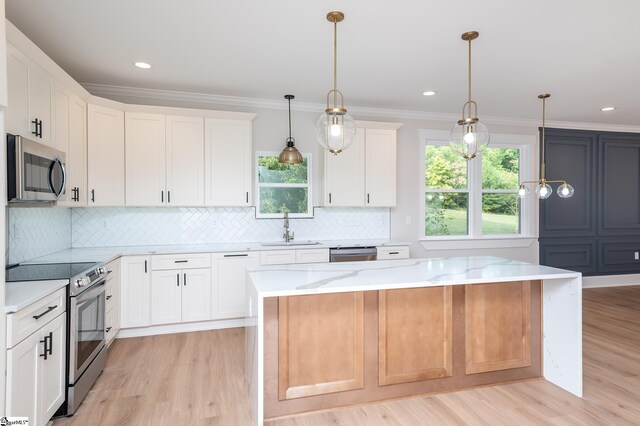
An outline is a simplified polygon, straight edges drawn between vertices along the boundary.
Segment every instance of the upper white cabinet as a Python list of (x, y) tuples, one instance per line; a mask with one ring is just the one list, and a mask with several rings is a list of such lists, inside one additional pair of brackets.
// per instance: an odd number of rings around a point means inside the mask
[(165, 188), (166, 177), (165, 168), (166, 151), (165, 146), (165, 116), (159, 114), (131, 113), (127, 112), (125, 116), (126, 200), (126, 206), (160, 206), (164, 204), (167, 196)]
[(96, 105), (88, 104), (88, 159), (87, 163), (88, 177), (89, 206), (123, 206), (125, 202), (124, 192), (125, 190), (124, 115), (123, 111)]
[(204, 206), (204, 121), (203, 117), (179, 116), (133, 112), (127, 112), (125, 116), (126, 176), (126, 206)]
[(391, 207), (396, 205), (396, 131), (384, 129), (365, 129), (365, 186), (366, 196), (365, 205), (372, 207)]
[[(338, 207), (393, 207), (396, 203), (396, 130), (400, 125), (393, 123), (379, 123), (384, 128), (368, 127), (358, 127), (356, 139), (350, 148), (336, 156), (325, 151), (325, 206)], [(376, 123), (365, 122), (373, 127)]]
[(174, 116), (166, 116), (166, 176), (167, 204), (171, 206), (204, 206), (204, 119), (200, 117)]
[(86, 164), (87, 140), (86, 130), (87, 126), (86, 103), (75, 95), (61, 87), (57, 87), (55, 95), (55, 137), (57, 149), (66, 152), (66, 163), (67, 179), (65, 199), (57, 201), (57, 205), (68, 206), (85, 206), (87, 202), (87, 185)]
[(249, 206), (252, 202), (252, 122), (247, 120), (205, 118), (205, 206)]
[(54, 83), (52, 78), (40, 67), (28, 58), (14, 46), (7, 42), (7, 64), (8, 98), (9, 106), (7, 114), (7, 132), (20, 135), (54, 147), (53, 118), (53, 111)]

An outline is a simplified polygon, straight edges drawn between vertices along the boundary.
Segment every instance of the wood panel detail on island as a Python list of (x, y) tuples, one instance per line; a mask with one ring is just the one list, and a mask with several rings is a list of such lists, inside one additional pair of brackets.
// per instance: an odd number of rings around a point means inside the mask
[(251, 321), (246, 330), (246, 369), (255, 423), (261, 425), (264, 420), (291, 414), (516, 381), (543, 377), (575, 395), (582, 396), (581, 329), (581, 275), (577, 273), (495, 257), (468, 257), (261, 267), (249, 272), (248, 305)]
[[(421, 394), (454, 390), (489, 384), (541, 377), (541, 282), (520, 282), (459, 286), (446, 286), (265, 298), (266, 337), (265, 342), (265, 419), (296, 413)], [(480, 367), (469, 372), (469, 351), (473, 350), (473, 359)], [(469, 328), (469, 318), (473, 318), (474, 326)], [(529, 353), (523, 355), (520, 350), (525, 347)]]

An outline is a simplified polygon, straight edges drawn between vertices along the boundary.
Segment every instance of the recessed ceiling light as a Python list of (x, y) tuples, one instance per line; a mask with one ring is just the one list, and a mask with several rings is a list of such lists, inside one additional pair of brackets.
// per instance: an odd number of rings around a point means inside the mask
[(139, 68), (146, 69), (152, 68), (151, 67), (151, 65), (145, 62), (135, 62), (134, 65)]
[(425, 96), (433, 96), (437, 94), (437, 92), (435, 91), (424, 91), (422, 94)]
[(609, 107), (604, 107), (599, 110), (603, 111), (612, 111), (616, 109), (615, 107), (611, 106)]

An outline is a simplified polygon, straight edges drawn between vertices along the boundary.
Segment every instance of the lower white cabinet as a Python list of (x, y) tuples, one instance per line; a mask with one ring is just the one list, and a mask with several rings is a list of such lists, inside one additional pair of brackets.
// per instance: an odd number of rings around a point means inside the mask
[(151, 279), (151, 325), (156, 325), (207, 320), (211, 319), (211, 268), (200, 268), (198, 269), (174, 270), (167, 270), (153, 271)]
[(6, 416), (14, 416), (29, 417), (30, 424), (38, 426), (46, 424), (65, 400), (66, 328), (66, 313), (62, 313), (35, 332), (7, 351), (7, 393)]
[(246, 269), (259, 266), (260, 262), (260, 253), (256, 252), (234, 252), (232, 253), (216, 253), (212, 254), (212, 279), (211, 283), (212, 293), (212, 319), (222, 319), (246, 317), (248, 313), (246, 293), (247, 279)]
[(120, 293), (121, 277), (120, 258), (106, 264), (108, 275), (106, 284), (105, 307), (105, 333), (107, 347), (111, 344), (120, 329)]
[(377, 247), (377, 260), (405, 259), (408, 259), (410, 256), (409, 246), (384, 246), (382, 247)]
[(151, 282), (150, 265), (150, 256), (127, 256), (121, 258), (120, 297), (120, 328), (142, 327), (150, 325), (150, 286)]

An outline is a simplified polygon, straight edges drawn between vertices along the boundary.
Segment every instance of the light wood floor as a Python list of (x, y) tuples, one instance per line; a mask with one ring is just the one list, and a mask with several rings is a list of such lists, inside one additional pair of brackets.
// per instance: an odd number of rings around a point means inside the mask
[[(640, 424), (640, 286), (615, 288), (591, 289), (584, 291), (584, 398), (580, 399), (543, 380), (512, 384), (326, 411), (270, 421), (268, 426), (381, 425), (592, 425), (611, 425)], [(118, 340), (111, 346), (106, 369), (74, 417), (55, 421), (54, 425), (250, 425), (243, 371), (244, 334), (242, 329), (225, 330)]]

